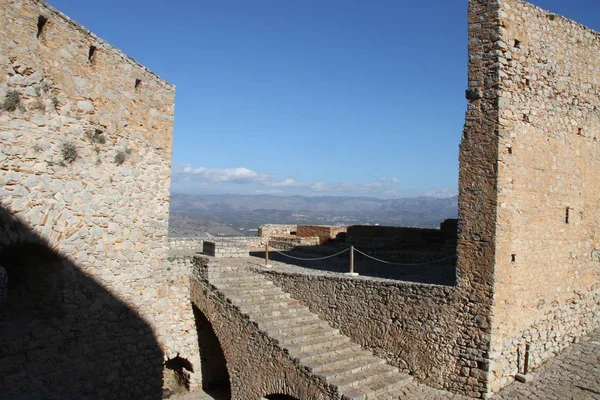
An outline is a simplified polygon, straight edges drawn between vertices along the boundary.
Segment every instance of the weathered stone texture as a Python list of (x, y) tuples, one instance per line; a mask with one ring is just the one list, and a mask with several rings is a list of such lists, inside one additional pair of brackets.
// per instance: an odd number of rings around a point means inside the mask
[[(181, 356), (197, 361), (194, 324), (190, 304), (187, 276), (172, 276), (166, 269), (166, 251), (174, 96), (174, 88), (140, 65), (43, 2), (4, 0), (0, 2), (0, 100), (4, 105), (9, 93), (17, 92), (21, 103), (13, 110), (0, 110), (0, 206), (31, 229), (53, 250), (70, 261), (64, 272), (66, 287), (75, 282), (70, 276), (80, 276), (80, 272), (119, 299), (151, 326), (165, 357)], [(2, 345), (13, 341), (8, 357), (3, 351), (3, 362), (27, 369), (22, 354), (30, 348), (14, 346), (23, 331), (9, 328), (0, 335)], [(9, 230), (10, 224), (4, 223), (0, 235), (0, 253), (30, 240), (30, 236)], [(124, 375), (113, 379), (112, 396), (121, 397), (126, 393), (134, 394), (132, 385), (124, 386)], [(54, 367), (35, 375), (40, 386), (55, 382)], [(11, 379), (11, 391), (27, 391), (30, 380)], [(64, 357), (61, 346), (44, 347), (45, 357)], [(84, 310), (91, 305), (75, 296), (68, 298), (68, 307), (80, 307)], [(99, 350), (98, 359), (105, 352), (118, 361), (119, 349), (109, 346)], [(141, 357), (137, 368), (151, 368), (156, 359)], [(115, 306), (116, 319), (123, 315), (123, 305)], [(97, 386), (104, 386), (108, 377), (98, 376)], [(144, 398), (143, 384), (134, 397)], [(77, 318), (86, 318), (79, 312), (72, 314)], [(117, 368), (114, 374), (127, 374)]]
[[(473, 307), (462, 297), (460, 288), (453, 287), (396, 282), (370, 278), (350, 278), (332, 274), (315, 273), (311, 275), (285, 272), (276, 269), (260, 271), (272, 278), (275, 283), (329, 322), (354, 341), (407, 372), (413, 373), (419, 380), (433, 386), (478, 397), (485, 391), (485, 380), (487, 364), (487, 352), (478, 338), (466, 336), (462, 321), (470, 319)], [(482, 325), (482, 335), (486, 328), (485, 319), (476, 318)]]
[[(495, 33), (489, 35), (489, 44), (494, 50), (495, 69), (500, 79), (495, 95), (498, 106), (496, 133), (498, 162), (496, 247), (491, 386), (496, 390), (510, 381), (523, 361), (524, 345), (530, 342), (532, 351), (531, 366), (535, 367), (580, 336), (600, 325), (600, 263), (593, 259), (594, 251), (600, 247), (600, 235), (597, 228), (600, 222), (600, 182), (597, 175), (600, 162), (599, 132), (600, 114), (600, 35), (576, 23), (518, 0), (502, 0), (499, 13), (500, 21)], [(518, 350), (522, 359), (516, 359)]]

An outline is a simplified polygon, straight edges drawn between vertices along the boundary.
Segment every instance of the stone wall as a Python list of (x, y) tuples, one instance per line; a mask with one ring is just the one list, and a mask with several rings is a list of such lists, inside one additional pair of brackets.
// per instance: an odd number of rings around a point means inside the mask
[[(187, 275), (174, 275), (167, 270), (166, 247), (173, 120), (174, 88), (139, 64), (43, 2), (4, 0), (0, 4), (3, 19), (0, 30), (0, 208), (6, 213), (0, 233), (0, 258), (9, 272), (13, 299), (23, 299), (18, 305), (4, 305), (8, 317), (2, 319), (0, 347), (2, 353), (0, 393), (77, 394), (93, 393), (107, 399), (127, 397), (144, 398), (155, 396), (161, 385), (160, 372), (131, 383), (133, 371), (153, 371), (162, 369), (163, 358), (184, 357), (197, 366), (199, 362)], [(60, 303), (61, 317), (45, 321), (44, 315), (32, 319), (45, 328), (35, 324), (23, 325), (12, 307), (36, 310), (24, 293), (31, 289), (31, 283), (44, 274), (44, 269), (21, 271), (18, 266), (34, 252), (44, 254), (50, 250), (57, 261), (51, 278), (40, 285), (49, 297)], [(36, 369), (31, 361), (23, 360), (23, 354), (54, 362), (51, 367)], [(129, 337), (137, 330), (141, 331), (139, 343)], [(140, 326), (125, 323), (135, 314)], [(108, 393), (93, 392), (96, 388), (111, 388)]]
[(224, 241), (211, 241), (205, 240), (203, 243), (203, 254), (217, 258), (232, 258), (249, 257), (249, 251), (248, 247), (245, 243), (241, 243)]
[(598, 179), (600, 108), (600, 35), (574, 22), (518, 0), (502, 0), (498, 27), (488, 40), (490, 46), (493, 40), (495, 70), (501, 81), (494, 95), (498, 104), (495, 129), (490, 134), (497, 133), (498, 181), (495, 276), (491, 383), (493, 391), (507, 384), (522, 365), (525, 344), (531, 344), (530, 365), (534, 367), (587, 332), (600, 326), (600, 264), (594, 255), (600, 247), (600, 183)]
[(335, 239), (337, 235), (347, 230), (345, 228), (329, 226), (321, 225), (298, 225), (296, 233), (297, 236), (306, 238), (313, 237), (319, 237), (319, 244), (323, 245), (332, 239)]
[(487, 364), (487, 359), (476, 346), (477, 341), (463, 335), (462, 321), (469, 319), (472, 308), (465, 299), (461, 299), (460, 288), (393, 281), (362, 277), (355, 278), (343, 277), (336, 274), (319, 273), (307, 274), (282, 271), (276, 268), (271, 270), (258, 270), (271, 278), (275, 283), (329, 322), (355, 342), (408, 373), (414, 374), (418, 379), (432, 386), (466, 394), (478, 398), (484, 390)]
[(274, 236), (290, 235), (295, 234), (297, 229), (297, 225), (270, 224), (260, 225), (258, 232), (258, 237), (266, 237), (268, 238)]
[(198, 252), (202, 252), (203, 242), (204, 238), (199, 238), (179, 237), (181, 238), (173, 237), (169, 237), (167, 241), (169, 249), (173, 251), (182, 250), (197, 250)]
[(269, 241), (269, 245), (271, 249), (276, 250), (289, 250), (293, 249), (297, 247), (306, 246), (320, 246), (320, 241), (318, 237), (308, 237), (284, 236), (274, 236)]

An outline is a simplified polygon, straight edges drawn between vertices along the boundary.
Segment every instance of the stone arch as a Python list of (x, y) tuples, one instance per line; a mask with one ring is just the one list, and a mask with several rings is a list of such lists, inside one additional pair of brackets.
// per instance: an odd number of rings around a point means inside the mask
[(228, 400), (231, 398), (231, 383), (226, 354), (218, 335), (215, 331), (213, 325), (204, 312), (194, 305), (193, 310), (198, 338), (198, 344), (200, 355), (200, 367), (201, 371), (202, 387), (205, 392), (218, 394), (219, 399)]

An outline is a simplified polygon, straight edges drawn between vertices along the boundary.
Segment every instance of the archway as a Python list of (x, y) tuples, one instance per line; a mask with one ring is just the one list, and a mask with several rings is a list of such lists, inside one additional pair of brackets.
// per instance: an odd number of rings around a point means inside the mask
[(202, 381), (202, 387), (204, 391), (212, 395), (220, 400), (230, 400), (231, 396), (230, 378), (227, 368), (227, 363), (220, 342), (214, 331), (211, 323), (201, 311), (194, 305), (193, 310), (195, 319), (198, 338), (198, 343), (200, 355), (200, 362)]
[(261, 400), (299, 400), (294, 397), (288, 395), (280, 394), (272, 394), (267, 396), (266, 396)]

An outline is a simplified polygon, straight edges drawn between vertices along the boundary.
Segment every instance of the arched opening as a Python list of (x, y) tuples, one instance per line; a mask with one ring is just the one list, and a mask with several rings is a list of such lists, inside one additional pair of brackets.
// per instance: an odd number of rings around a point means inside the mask
[(206, 317), (195, 305), (193, 309), (197, 331), (200, 356), (200, 362), (202, 382), (202, 387), (205, 392), (220, 400), (230, 400), (231, 396), (230, 379), (227, 368), (226, 360), (220, 343), (216, 335), (210, 322)]
[(261, 400), (299, 400), (294, 397), (288, 395), (280, 394), (273, 394), (271, 395), (266, 396)]
[(33, 316), (37, 318), (49, 318), (63, 315), (64, 293), (63, 261), (60, 257), (45, 246), (34, 244), (22, 244), (9, 247), (0, 252), (0, 264), (5, 271), (3, 301), (0, 305), (1, 314), (5, 318), (27, 319)]

